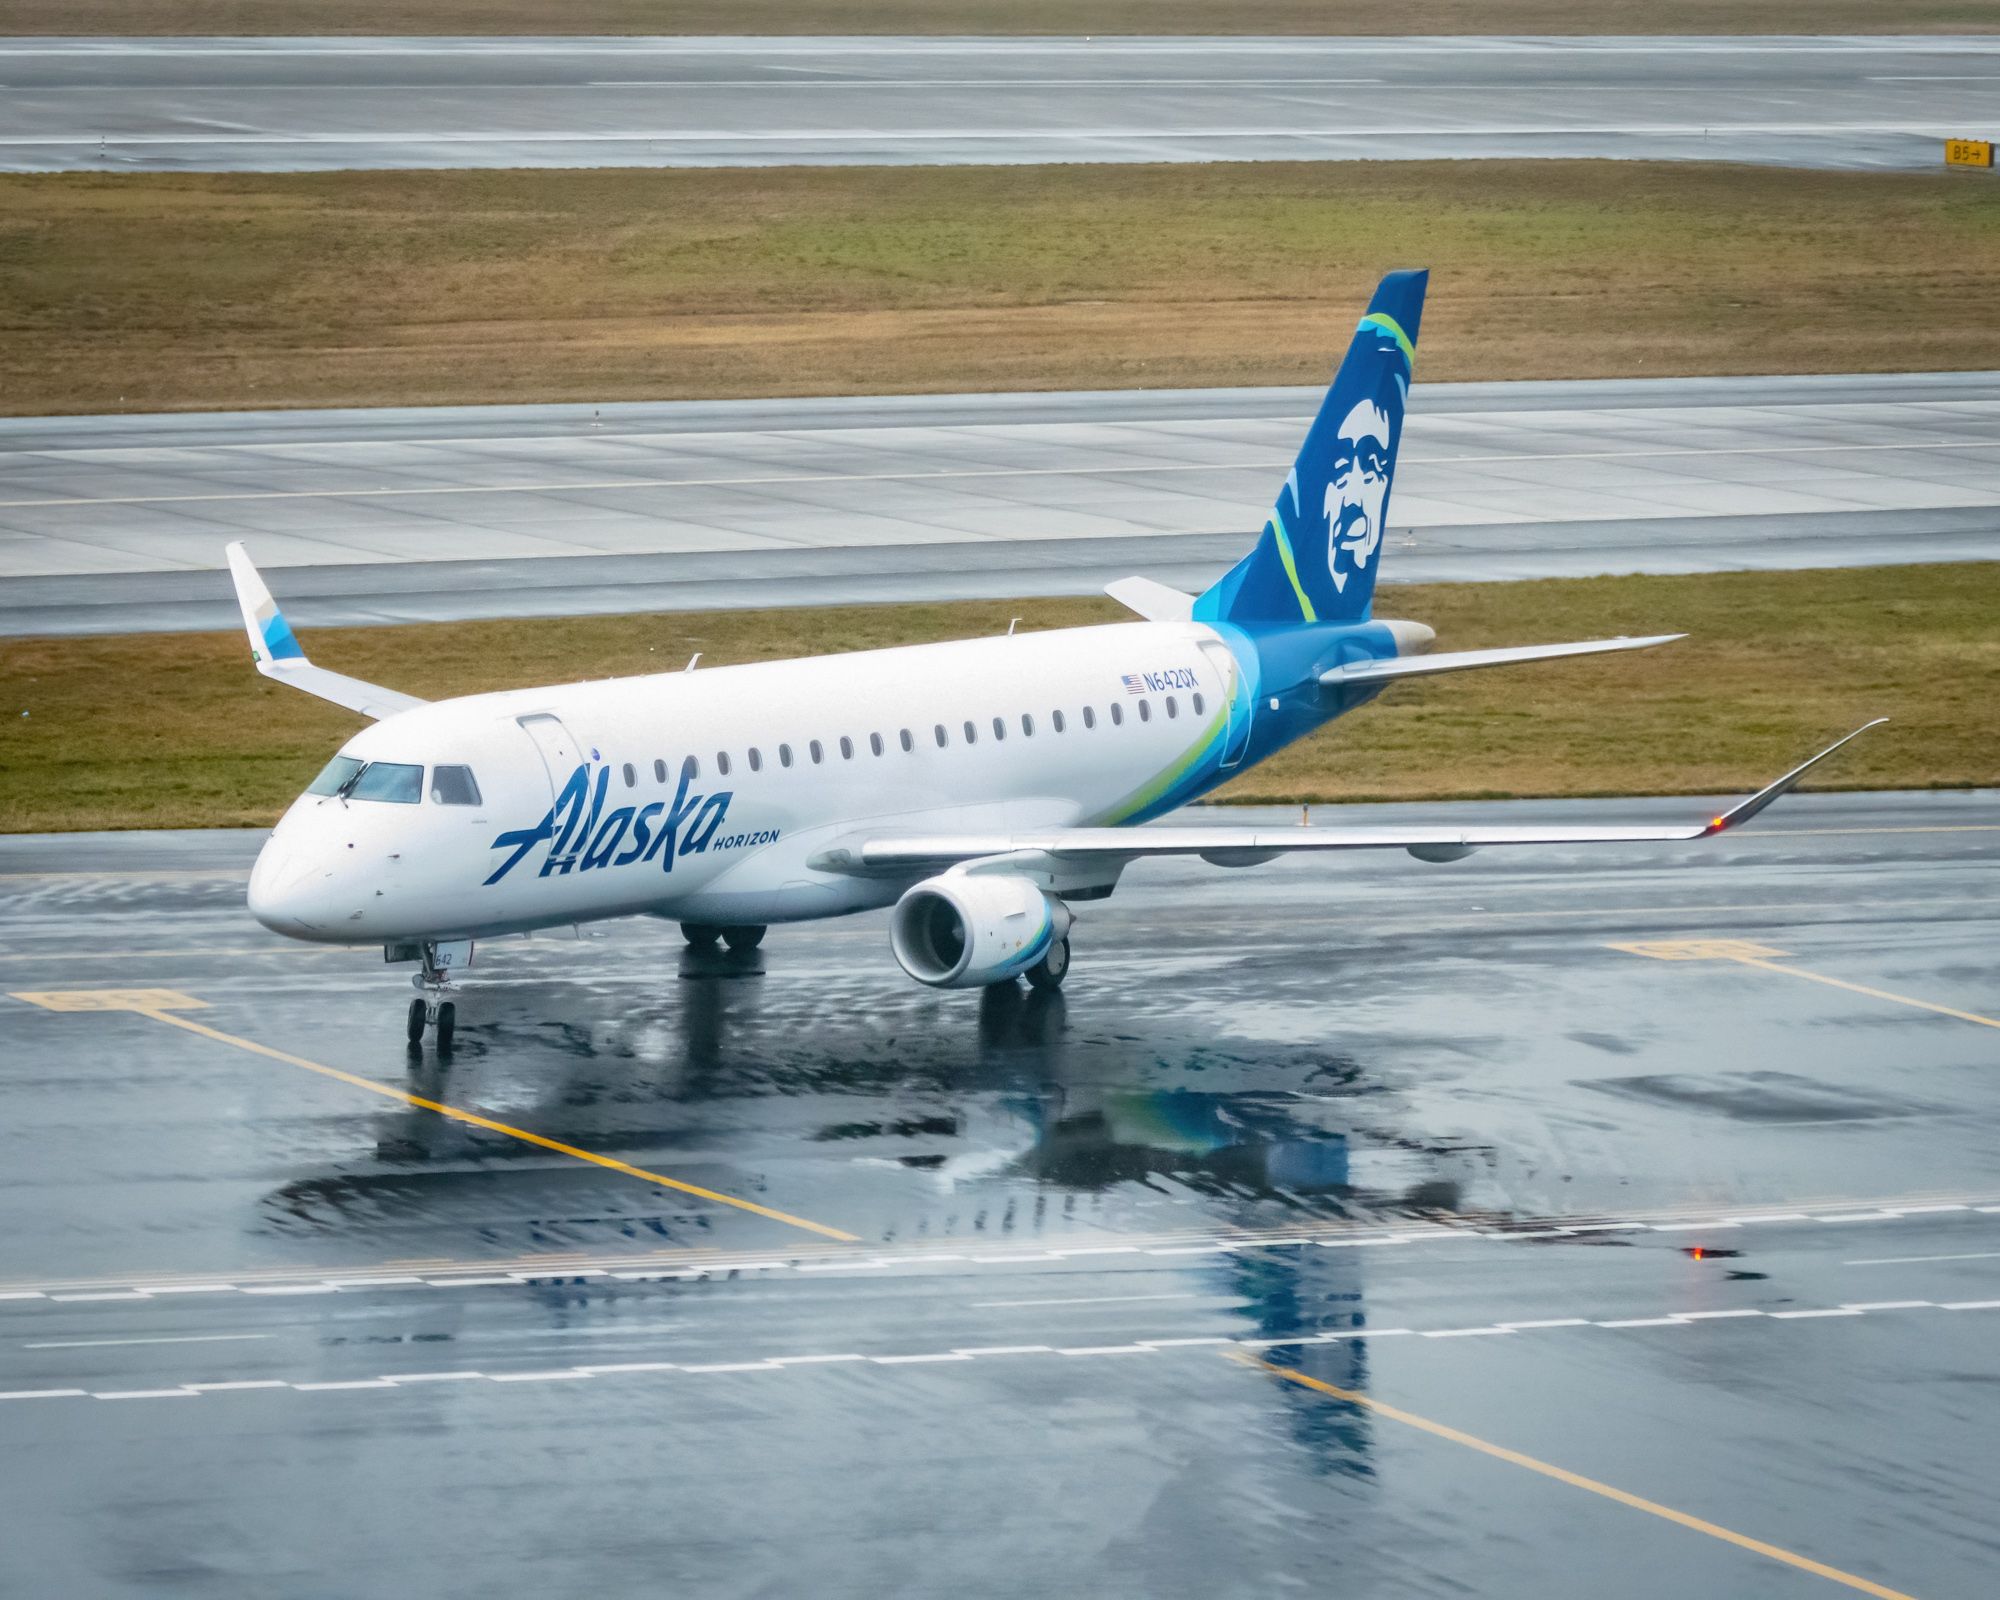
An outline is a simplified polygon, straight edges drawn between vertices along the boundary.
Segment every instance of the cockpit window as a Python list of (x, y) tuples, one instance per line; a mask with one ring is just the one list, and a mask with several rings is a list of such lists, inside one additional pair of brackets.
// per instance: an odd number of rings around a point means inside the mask
[(476, 806), (480, 804), (480, 793), (471, 769), (466, 766), (439, 766), (432, 768), (431, 795), (434, 804)]
[(362, 770), (364, 764), (359, 760), (345, 756), (336, 756), (328, 764), (309, 787), (306, 793), (317, 796), (330, 796)]
[(368, 764), (345, 792), (352, 799), (409, 804), (419, 804), (422, 794), (423, 767), (419, 765), (375, 762)]

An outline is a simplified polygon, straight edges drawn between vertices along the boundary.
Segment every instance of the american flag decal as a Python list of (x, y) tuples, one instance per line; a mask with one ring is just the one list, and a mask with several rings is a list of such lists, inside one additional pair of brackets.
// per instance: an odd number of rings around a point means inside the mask
[(1134, 674), (1123, 674), (1122, 679), (1126, 692), (1131, 695), (1143, 695), (1146, 691), (1146, 685), (1141, 675)]

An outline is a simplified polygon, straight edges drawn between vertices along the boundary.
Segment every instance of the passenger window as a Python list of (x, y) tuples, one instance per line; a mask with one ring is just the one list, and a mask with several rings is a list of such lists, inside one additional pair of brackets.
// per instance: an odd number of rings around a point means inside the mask
[(1142, 698), (1138, 702), (1138, 714), (1141, 722), (1149, 722), (1151, 713), (1149, 700)]
[(1034, 732), (1034, 724), (1032, 715), (1023, 713), (1021, 720), (1022, 729), (1024, 736), (1032, 736)]
[(328, 764), (309, 787), (306, 793), (319, 796), (329, 796), (334, 794), (345, 784), (363, 769), (364, 763), (357, 759), (345, 756), (336, 756)]
[(1060, 734), (1064, 732), (1066, 726), (1063, 711), (1056, 710), (1051, 713), (1051, 724), (1054, 732)]
[(754, 772), (761, 771), (761, 752), (755, 747), (750, 747), (747, 753), (747, 757), (750, 770)]
[(1123, 719), (1122, 705), (1114, 701), (1109, 707), (1111, 723), (1115, 726), (1122, 725)]
[(842, 736), (839, 741), (839, 747), (842, 759), (851, 760), (854, 754), (854, 747), (851, 738), (847, 736)]
[[(690, 784), (698, 779), (700, 770), (698, 760), (691, 755), (684, 759), (681, 771), (682, 780)], [(726, 758), (723, 758), (722, 772), (727, 773)]]
[(943, 724), (937, 724), (934, 729), (935, 742), (940, 749), (946, 748), (948, 744), (948, 734)]
[(869, 740), (872, 753), (879, 758), (883, 754), (885, 748), (882, 736), (878, 733), (871, 733)]
[(629, 762), (622, 765), (622, 775), (625, 786), (629, 789), (636, 786), (636, 774), (634, 766)]
[(977, 735), (974, 723), (969, 720), (963, 724), (964, 739), (969, 746), (975, 744)]
[(1094, 708), (1087, 706), (1082, 711), (1083, 722), (1086, 729), (1094, 729), (1096, 725), (1096, 717)]
[(823, 748), (819, 740), (815, 739), (810, 741), (808, 747), (810, 759), (813, 764), (821, 764), (823, 760)]
[(914, 740), (911, 730), (905, 728), (900, 731), (900, 741), (901, 747), (905, 753), (912, 753), (914, 749)]
[(375, 762), (366, 765), (347, 793), (351, 798), (403, 804), (417, 804), (421, 800), (423, 788), (423, 769), (421, 765)]
[(1198, 717), (1204, 714), (1204, 700), (1202, 694), (1198, 691), (1192, 694), (1191, 699), (1193, 713)]
[(1169, 719), (1175, 719), (1178, 714), (1177, 702), (1174, 696), (1169, 695), (1164, 698), (1164, 707)]
[(664, 784), (667, 780), (667, 767), (663, 758), (656, 758), (653, 764), (654, 775), (657, 782)]
[(996, 741), (1004, 740), (1006, 733), (1006, 725), (1003, 718), (997, 716), (992, 719), (993, 730)]
[(431, 795), (433, 802), (438, 804), (476, 806), (480, 804), (480, 794), (471, 769), (465, 766), (438, 766), (432, 770)]
[(730, 758), (726, 752), (718, 752), (716, 759), (718, 774), (726, 777), (731, 771)]

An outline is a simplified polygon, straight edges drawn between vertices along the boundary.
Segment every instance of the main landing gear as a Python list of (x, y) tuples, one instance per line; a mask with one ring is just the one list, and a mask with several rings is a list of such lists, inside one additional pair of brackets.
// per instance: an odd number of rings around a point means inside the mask
[(746, 953), (756, 949), (762, 942), (767, 930), (766, 925), (719, 925), (685, 922), (680, 925), (685, 941), (692, 947), (699, 949), (713, 948), (718, 942), (724, 943), (731, 951)]
[(1026, 970), (1025, 977), (1032, 988), (1041, 991), (1054, 991), (1062, 985), (1070, 964), (1070, 943), (1066, 935), (1053, 941), (1042, 959)]

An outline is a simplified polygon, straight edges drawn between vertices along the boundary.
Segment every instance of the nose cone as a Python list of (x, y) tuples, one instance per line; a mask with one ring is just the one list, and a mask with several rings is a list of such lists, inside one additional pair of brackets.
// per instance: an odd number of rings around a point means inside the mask
[(275, 832), (262, 848), (252, 871), (247, 894), (247, 906), (253, 916), (268, 929), (290, 937), (311, 939), (322, 935), (322, 925), (314, 919), (317, 909), (310, 903), (327, 876), (325, 870), (294, 842)]

